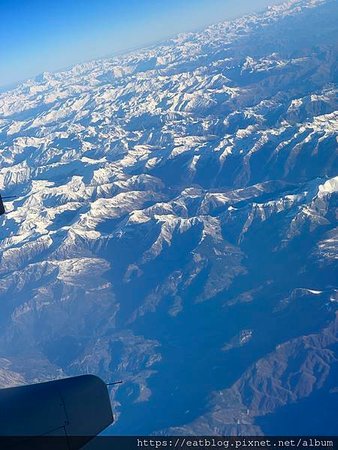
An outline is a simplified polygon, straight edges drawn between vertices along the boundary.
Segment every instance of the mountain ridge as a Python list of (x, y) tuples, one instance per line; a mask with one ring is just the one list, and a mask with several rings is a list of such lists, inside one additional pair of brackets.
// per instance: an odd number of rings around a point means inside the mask
[[(334, 20), (338, 3), (329, 0), (293, 1), (269, 8), (267, 12), (212, 26), (199, 33), (188, 33), (159, 46), (119, 57), (77, 65), (68, 71), (40, 76), (0, 95), (0, 191), (19, 196), (6, 204), (8, 213), (0, 221), (0, 308), (2, 313), (0, 339), (0, 381), (3, 386), (89, 372), (107, 379), (124, 379), (126, 383), (111, 390), (118, 420), (112, 433), (231, 433), (262, 434), (275, 426), (278, 410), (324, 389), (336, 364), (335, 342), (337, 231), (337, 28)], [(292, 363), (292, 353), (304, 359), (299, 368)], [(251, 398), (262, 383), (265, 389), (260, 398)], [(314, 360), (325, 369), (323, 374), (315, 372)], [(325, 433), (325, 423), (320, 423), (314, 433)], [(299, 370), (299, 386), (290, 382)], [(315, 377), (309, 389), (308, 378)]]

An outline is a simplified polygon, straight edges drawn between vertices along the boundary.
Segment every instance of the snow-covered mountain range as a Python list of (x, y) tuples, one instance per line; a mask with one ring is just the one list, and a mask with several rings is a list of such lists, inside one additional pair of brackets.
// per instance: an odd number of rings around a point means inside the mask
[(112, 431), (118, 434), (156, 433), (197, 434), (335, 434), (338, 430), (330, 412), (338, 404), (337, 365), (337, 175), (338, 119), (337, 96), (338, 2), (334, 0), (291, 0), (258, 14), (211, 26), (198, 33), (189, 33), (150, 48), (113, 58), (86, 63), (58, 73), (45, 73), (0, 95), (0, 193), (18, 197), (6, 203), (7, 215), (0, 219), (0, 385), (6, 386), (89, 372), (109, 380), (124, 379), (124, 384), (111, 390), (118, 421)]

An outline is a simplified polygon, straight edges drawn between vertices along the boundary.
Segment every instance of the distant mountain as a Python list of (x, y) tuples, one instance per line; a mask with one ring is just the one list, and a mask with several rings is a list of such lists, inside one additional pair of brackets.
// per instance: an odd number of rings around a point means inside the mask
[(338, 119), (337, 96), (338, 2), (329, 0), (295, 0), (268, 9), (263, 13), (212, 26), (199, 33), (188, 33), (159, 45), (122, 56), (78, 65), (69, 70), (54, 74), (46, 73), (0, 95), (0, 193), (19, 197), (7, 203), (8, 214), (0, 219), (0, 384), (4, 386), (90, 372), (110, 380), (124, 379), (124, 384), (113, 388), (112, 397), (118, 420), (111, 432), (118, 434), (158, 433), (193, 434), (337, 434), (337, 425), (330, 412), (338, 407), (337, 362), (337, 175)]

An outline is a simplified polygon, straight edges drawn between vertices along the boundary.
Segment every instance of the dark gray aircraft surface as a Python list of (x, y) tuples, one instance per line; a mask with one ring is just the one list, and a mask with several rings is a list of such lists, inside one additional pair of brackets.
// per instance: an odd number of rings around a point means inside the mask
[(0, 216), (4, 214), (5, 212), (5, 210), (3, 202), (1, 195), (0, 196)]
[(84, 375), (76, 377), (35, 384), (3, 389), (0, 390), (0, 443), (5, 444), (9, 448), (27, 450), (45, 448), (48, 441), (48, 449), (73, 450), (80, 449), (113, 422), (113, 417), (107, 385), (98, 377), (91, 375)]
[(90, 441), (114, 421), (107, 385), (99, 378), (93, 375), (83, 375), (81, 376), (24, 386), (2, 389), (0, 391), (0, 447), (9, 449), (34, 450), (45, 448), (48, 442), (48, 450), (78, 450)]
[[(40, 450), (48, 448), (48, 450), (79, 450), (114, 421), (107, 385), (99, 378), (93, 375), (80, 376), (41, 383), (10, 388), (0, 389), (0, 449)], [(5, 210), (2, 197), (0, 195), (0, 216), (5, 214)]]

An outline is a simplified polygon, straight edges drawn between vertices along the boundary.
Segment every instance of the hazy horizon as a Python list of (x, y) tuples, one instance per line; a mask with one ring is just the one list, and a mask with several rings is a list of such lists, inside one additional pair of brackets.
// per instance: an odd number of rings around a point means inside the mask
[(95, 59), (104, 58), (136, 48), (140, 48), (173, 36), (179, 33), (192, 31), (217, 22), (262, 9), (272, 4), (281, 3), (281, 0), (240, 0), (235, 4), (230, 0), (213, 0), (212, 9), (208, 0), (186, 0), (183, 7), (180, 0), (159, 3), (154, 0), (130, 0), (123, 2), (119, 0), (98, 0), (94, 5), (87, 0), (83, 1), (75, 0), (70, 6), (65, 0), (61, 0), (57, 3), (34, 0), (28, 4), (22, 0), (15, 1), (3, 0), (1, 6), (2, 25), (0, 31), (0, 54), (3, 65), (0, 76), (0, 87), (4, 89), (45, 72), (55, 72), (79, 63)]

